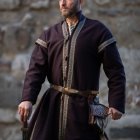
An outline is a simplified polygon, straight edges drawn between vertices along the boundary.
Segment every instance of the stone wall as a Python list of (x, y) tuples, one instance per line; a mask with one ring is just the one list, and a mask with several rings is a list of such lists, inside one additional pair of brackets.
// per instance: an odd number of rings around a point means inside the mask
[[(21, 94), (25, 73), (28, 67), (30, 57), (35, 41), (42, 31), (57, 22), (61, 20), (60, 13), (58, 7), (58, 2), (55, 0), (0, 0), (0, 140), (20, 140), (21, 138), (20, 126), (16, 112), (17, 106), (20, 101)], [(140, 46), (139, 48), (140, 40), (140, 27), (139, 29), (140, 21), (140, 0), (85, 0), (83, 7), (83, 13), (90, 18), (101, 20), (112, 32), (118, 41), (118, 47), (125, 66), (127, 81), (126, 99), (127, 103), (126, 120), (139, 120), (140, 108), (140, 73), (139, 75), (140, 67), (140, 62), (139, 64), (140, 56)], [(111, 140), (115, 140), (119, 138), (133, 140), (134, 138), (133, 134), (127, 137), (128, 133), (135, 129), (137, 133), (135, 139), (139, 139), (139, 135), (138, 132), (140, 128), (139, 122), (131, 125), (125, 125), (126, 122), (122, 119), (121, 123), (122, 124), (122, 131), (119, 131), (117, 123), (110, 123), (108, 130), (108, 133), (110, 133)], [(107, 97), (106, 99), (107, 92), (106, 79), (103, 72), (102, 76), (100, 89), (101, 93), (101, 101), (107, 104)], [(46, 84), (43, 89), (42, 88), (43, 92), (46, 88)]]

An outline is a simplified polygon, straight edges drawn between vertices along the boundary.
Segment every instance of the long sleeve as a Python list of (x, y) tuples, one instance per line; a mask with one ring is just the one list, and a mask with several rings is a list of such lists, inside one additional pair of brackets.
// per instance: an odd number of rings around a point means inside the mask
[(27, 72), (25, 77), (23, 89), (22, 96), (22, 101), (30, 101), (34, 104), (36, 103), (37, 97), (40, 91), (42, 84), (45, 80), (47, 73), (48, 60), (47, 47), (44, 47), (45, 43), (45, 38), (43, 38), (43, 35), (36, 41), (36, 45), (32, 53), (31, 59), (30, 60), (30, 64)]
[(99, 40), (98, 52), (102, 65), (103, 63), (103, 68), (105, 73), (108, 78), (108, 83), (109, 93), (108, 98), (109, 106), (117, 109), (123, 113), (125, 112), (125, 87), (126, 81), (125, 77), (124, 66), (123, 66), (121, 58), (116, 45), (116, 40), (113, 36), (111, 32), (104, 26), (101, 31), (100, 33)]
[(102, 51), (102, 58), (103, 68), (107, 77), (108, 77), (108, 81), (109, 93), (108, 98), (109, 106), (117, 109), (123, 113), (125, 112), (125, 85), (126, 81), (125, 76), (124, 67), (121, 60), (118, 50), (116, 46), (116, 43), (113, 43), (108, 46)]

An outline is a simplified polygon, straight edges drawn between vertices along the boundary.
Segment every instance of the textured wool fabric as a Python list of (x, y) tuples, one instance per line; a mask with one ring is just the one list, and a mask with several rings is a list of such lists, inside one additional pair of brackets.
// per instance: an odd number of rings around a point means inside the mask
[[(108, 78), (108, 85), (109, 89), (108, 98), (109, 106), (115, 108), (124, 113), (125, 111), (125, 76), (124, 69), (118, 50), (116, 46), (116, 42), (110, 31), (99, 21), (86, 18), (85, 23), (77, 38), (76, 42), (74, 60), (74, 65), (72, 87), (74, 89), (86, 91), (87, 90), (99, 90), (99, 84), (100, 68), (102, 63), (106, 75)], [(45, 30), (36, 42), (36, 45), (32, 54), (29, 69), (26, 74), (23, 91), (22, 97), (22, 101), (30, 101), (35, 105), (42, 84), (47, 76), (48, 80), (51, 84), (64, 86), (63, 85), (62, 60), (63, 56), (63, 47), (64, 39), (62, 29), (62, 25), (63, 21)], [(62, 93), (50, 88), (45, 93), (36, 110), (30, 123), (29, 130), (31, 136), (31, 140), (58, 140), (59, 124), (60, 102), (61, 95)], [(89, 108), (87, 98), (78, 95), (74, 95), (69, 97), (68, 107), (67, 122), (65, 137), (65, 140), (100, 140), (100, 132), (98, 127), (96, 124), (92, 126), (88, 124), (89, 112)], [(69, 37), (69, 47), (71, 47), (71, 40), (73, 36), (74, 31)], [(67, 62), (69, 59), (69, 54), (66, 60)]]

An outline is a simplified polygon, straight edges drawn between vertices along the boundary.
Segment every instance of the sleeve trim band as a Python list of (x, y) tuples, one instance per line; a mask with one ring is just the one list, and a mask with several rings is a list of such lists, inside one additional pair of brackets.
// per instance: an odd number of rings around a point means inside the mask
[(111, 38), (101, 44), (98, 48), (98, 53), (99, 53), (103, 50), (109, 45), (117, 41), (116, 40), (114, 37)]
[(37, 39), (36, 42), (38, 44), (46, 48), (47, 48), (47, 42), (44, 41), (40, 39)]

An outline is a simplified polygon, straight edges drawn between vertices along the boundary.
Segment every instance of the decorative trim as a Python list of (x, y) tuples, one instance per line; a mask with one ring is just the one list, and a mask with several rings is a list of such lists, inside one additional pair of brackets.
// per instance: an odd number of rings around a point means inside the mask
[[(63, 53), (63, 86), (66, 87), (71, 88), (73, 75), (74, 59), (75, 50), (76, 42), (78, 36), (80, 32), (84, 25), (86, 18), (85, 18), (81, 20), (80, 21), (72, 37), (71, 42), (70, 42), (69, 38), (69, 34), (67, 28), (66, 22), (65, 21), (62, 25), (62, 29), (64, 38)], [(69, 96), (63, 93), (65, 91), (62, 91), (60, 107), (59, 125), (59, 140), (63, 140), (65, 136), (65, 134), (67, 122), (68, 105), (69, 101)], [(66, 61), (66, 57), (68, 57), (68, 48), (71, 43), (70, 50), (69, 59), (70, 60)], [(67, 74), (67, 70), (68, 68), (68, 72)], [(63, 97), (63, 101), (62, 99)]]
[(64, 98), (64, 94), (62, 94), (60, 100), (61, 98), (60, 103), (60, 108), (59, 121), (59, 140), (62, 140), (63, 137), (62, 132), (63, 120), (62, 122), (63, 116), (63, 105), (64, 101), (63, 103)]
[(64, 139), (66, 127), (67, 123), (67, 120), (68, 108), (69, 96), (65, 94), (64, 95), (64, 101), (63, 114), (63, 121), (62, 134)]
[[(67, 64), (66, 57), (68, 56), (68, 52), (69, 38), (69, 34), (68, 34), (66, 22), (65, 21), (62, 25), (62, 29), (64, 38), (63, 51), (62, 65), (63, 79), (63, 86), (66, 86), (66, 82), (67, 70)], [(60, 108), (59, 121), (59, 140), (63, 140), (64, 138), (65, 133), (65, 129), (64, 124), (66, 124), (66, 119), (64, 118), (68, 118), (66, 116), (67, 114), (65, 106), (68, 102), (68, 97), (65, 97), (67, 96), (63, 94), (63, 91), (60, 92), (62, 92), (60, 104)]]
[(47, 43), (44, 41), (40, 39), (37, 39), (36, 42), (38, 44), (46, 48), (47, 48)]
[(69, 34), (68, 34), (66, 22), (65, 21), (62, 25), (62, 29), (64, 37), (63, 51), (63, 64), (62, 62), (63, 66), (63, 86), (66, 86), (66, 82), (67, 70), (67, 65), (66, 56), (68, 59), (68, 52), (69, 38)]
[(81, 23), (79, 23), (77, 28), (76, 29), (72, 38), (70, 52), (69, 65), (68, 69), (69, 67), (68, 71), (67, 86), (67, 87), (71, 87), (72, 83), (73, 73), (74, 62), (75, 48), (77, 38), (79, 34), (85, 23), (86, 19), (85, 17), (84, 19), (79, 22)]
[(98, 53), (99, 53), (103, 50), (109, 45), (117, 41), (116, 40), (114, 37), (111, 38), (101, 44), (98, 48)]

